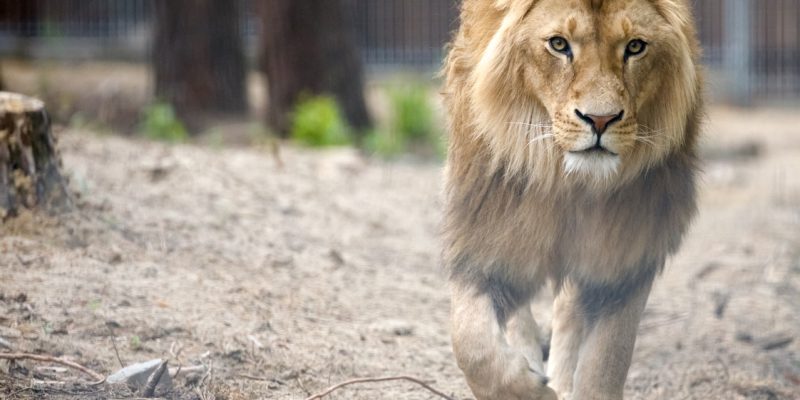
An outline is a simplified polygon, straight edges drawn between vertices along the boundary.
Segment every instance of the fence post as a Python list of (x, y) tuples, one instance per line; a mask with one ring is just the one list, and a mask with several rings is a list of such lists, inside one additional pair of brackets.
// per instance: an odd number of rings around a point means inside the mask
[(725, 51), (723, 59), (724, 69), (728, 71), (728, 96), (730, 100), (739, 105), (750, 105), (752, 98), (751, 78), (753, 77), (751, 72), (751, 45), (750, 41), (751, 31), (749, 0), (730, 0), (724, 3), (725, 17)]

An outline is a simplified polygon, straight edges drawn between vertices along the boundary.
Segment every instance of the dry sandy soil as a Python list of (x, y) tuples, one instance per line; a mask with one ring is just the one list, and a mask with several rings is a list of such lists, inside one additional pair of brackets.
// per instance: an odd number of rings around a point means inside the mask
[[(354, 377), (414, 375), (458, 399), (471, 398), (449, 348), (447, 287), (438, 266), (441, 165), (415, 162), (381, 163), (347, 150), (316, 152), (287, 146), (281, 149), (282, 166), (270, 151), (256, 148), (212, 148), (195, 145), (172, 146), (66, 129), (61, 135), (64, 168), (81, 200), (79, 212), (59, 218), (25, 214), (0, 226), (0, 336), (15, 350), (64, 357), (107, 375), (125, 364), (163, 357), (174, 367), (204, 366), (205, 372), (180, 373), (170, 399), (301, 399), (331, 384)], [(627, 399), (798, 399), (800, 390), (800, 174), (800, 117), (790, 111), (751, 111), (719, 108), (711, 110), (700, 214), (681, 252), (673, 258), (654, 289), (644, 317), (626, 390)], [(128, 398), (136, 395), (123, 387), (91, 386), (79, 372), (30, 361), (0, 363), (0, 398)], [(432, 399), (434, 395), (411, 383), (392, 382), (357, 385), (335, 392), (330, 399)], [(547, 317), (546, 294), (535, 307)]]

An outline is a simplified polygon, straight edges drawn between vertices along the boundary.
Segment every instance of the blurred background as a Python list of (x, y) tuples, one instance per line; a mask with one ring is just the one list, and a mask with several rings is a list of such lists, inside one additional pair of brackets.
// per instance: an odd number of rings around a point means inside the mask
[[(146, 359), (167, 358), (176, 378), (168, 399), (302, 398), (333, 383), (356, 377), (412, 374), (461, 400), (471, 396), (453, 359), (448, 337), (449, 298), (438, 261), (445, 130), (437, 75), (450, 34), (458, 27), (458, 0), (0, 0), (0, 88), (44, 99), (78, 211), (53, 220), (40, 213), (25, 213), (0, 223), (0, 347), (66, 357), (104, 374)], [(800, 0), (693, 0), (703, 50), (709, 101), (702, 145), (703, 176), (700, 182), (700, 212), (680, 252), (672, 259), (653, 290), (642, 321), (626, 393), (627, 399), (800, 399), (800, 97)], [(79, 379), (73, 371), (0, 360), (0, 399), (141, 398), (134, 388), (120, 394), (115, 386), (66, 385)], [(430, 396), (403, 383), (385, 383), (345, 390), (338, 399), (426, 399)], [(547, 337), (551, 295), (544, 292), (534, 307)]]
[[(323, 146), (352, 142), (389, 157), (413, 148), (424, 153), (437, 150), (439, 115), (433, 112), (436, 99), (433, 78), (441, 62), (445, 44), (457, 22), (457, 2), (445, 0), (394, 0), (274, 1), (240, 0), (226, 2), (210, 0), (183, 0), (164, 2), (149, 0), (0, 0), (0, 67), (5, 88), (44, 98), (57, 121), (67, 124), (90, 123), (123, 133), (139, 133), (168, 140), (212, 132), (212, 140), (231, 142), (253, 142), (254, 136), (293, 137), (308, 145)], [(154, 126), (159, 125), (178, 127), (172, 132)]]
[[(404, 150), (407, 144), (396, 142), (432, 134), (440, 116), (427, 110), (439, 99), (423, 93), (436, 88), (435, 73), (441, 64), (445, 44), (457, 24), (458, 0), (334, 0), (324, 2), (277, 0), (272, 1), (152, 0), (0, 0), (0, 75), (5, 88), (44, 98), (60, 123), (94, 123), (126, 133), (144, 132), (154, 137), (171, 136), (170, 131), (154, 132), (159, 119), (184, 125), (189, 135), (212, 131), (222, 122), (241, 121), (243, 116), (250, 117), (250, 135), (225, 134), (227, 141), (250, 140), (254, 130), (268, 131), (281, 137), (290, 136), (302, 117), (336, 109), (331, 118), (342, 117), (345, 133), (328, 132), (328, 138), (305, 138), (319, 145), (350, 139), (387, 154)], [(791, 0), (707, 0), (694, 2), (709, 78), (709, 92), (714, 103), (744, 106), (768, 106), (789, 107), (800, 105), (800, 1)]]

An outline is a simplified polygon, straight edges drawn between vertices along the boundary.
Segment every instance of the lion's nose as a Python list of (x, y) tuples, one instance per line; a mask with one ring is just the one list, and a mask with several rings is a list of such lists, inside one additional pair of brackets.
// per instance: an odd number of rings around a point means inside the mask
[(592, 128), (593, 132), (599, 136), (603, 134), (610, 125), (621, 120), (623, 116), (624, 110), (616, 114), (602, 115), (582, 114), (577, 108), (575, 112), (579, 118), (589, 124)]

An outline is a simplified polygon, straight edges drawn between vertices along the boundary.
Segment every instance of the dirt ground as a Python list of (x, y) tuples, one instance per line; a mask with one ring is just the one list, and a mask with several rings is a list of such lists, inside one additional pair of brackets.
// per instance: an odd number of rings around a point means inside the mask
[[(186, 399), (301, 399), (336, 382), (356, 377), (413, 375), (460, 400), (471, 397), (452, 356), (449, 343), (447, 286), (438, 266), (441, 166), (435, 163), (405, 162), (385, 163), (367, 159), (352, 150), (313, 151), (283, 146), (278, 161), (270, 150), (257, 148), (215, 148), (197, 145), (172, 146), (78, 130), (64, 130), (60, 140), (65, 170), (80, 198), (80, 211), (57, 219), (27, 214), (0, 226), (0, 336), (15, 350), (65, 357), (106, 375), (126, 364), (162, 357), (186, 370), (175, 379), (176, 389), (164, 397)], [(627, 399), (800, 399), (800, 175), (800, 116), (796, 111), (716, 109), (710, 110), (700, 213), (680, 253), (672, 259), (655, 287), (645, 313), (626, 390)], [(0, 398), (128, 398), (136, 395), (124, 387), (90, 386), (79, 372), (41, 363), (0, 361)], [(332, 394), (330, 399), (432, 399), (434, 395), (410, 383), (392, 382), (352, 386)], [(544, 295), (536, 307), (546, 321), (548, 295)]]

